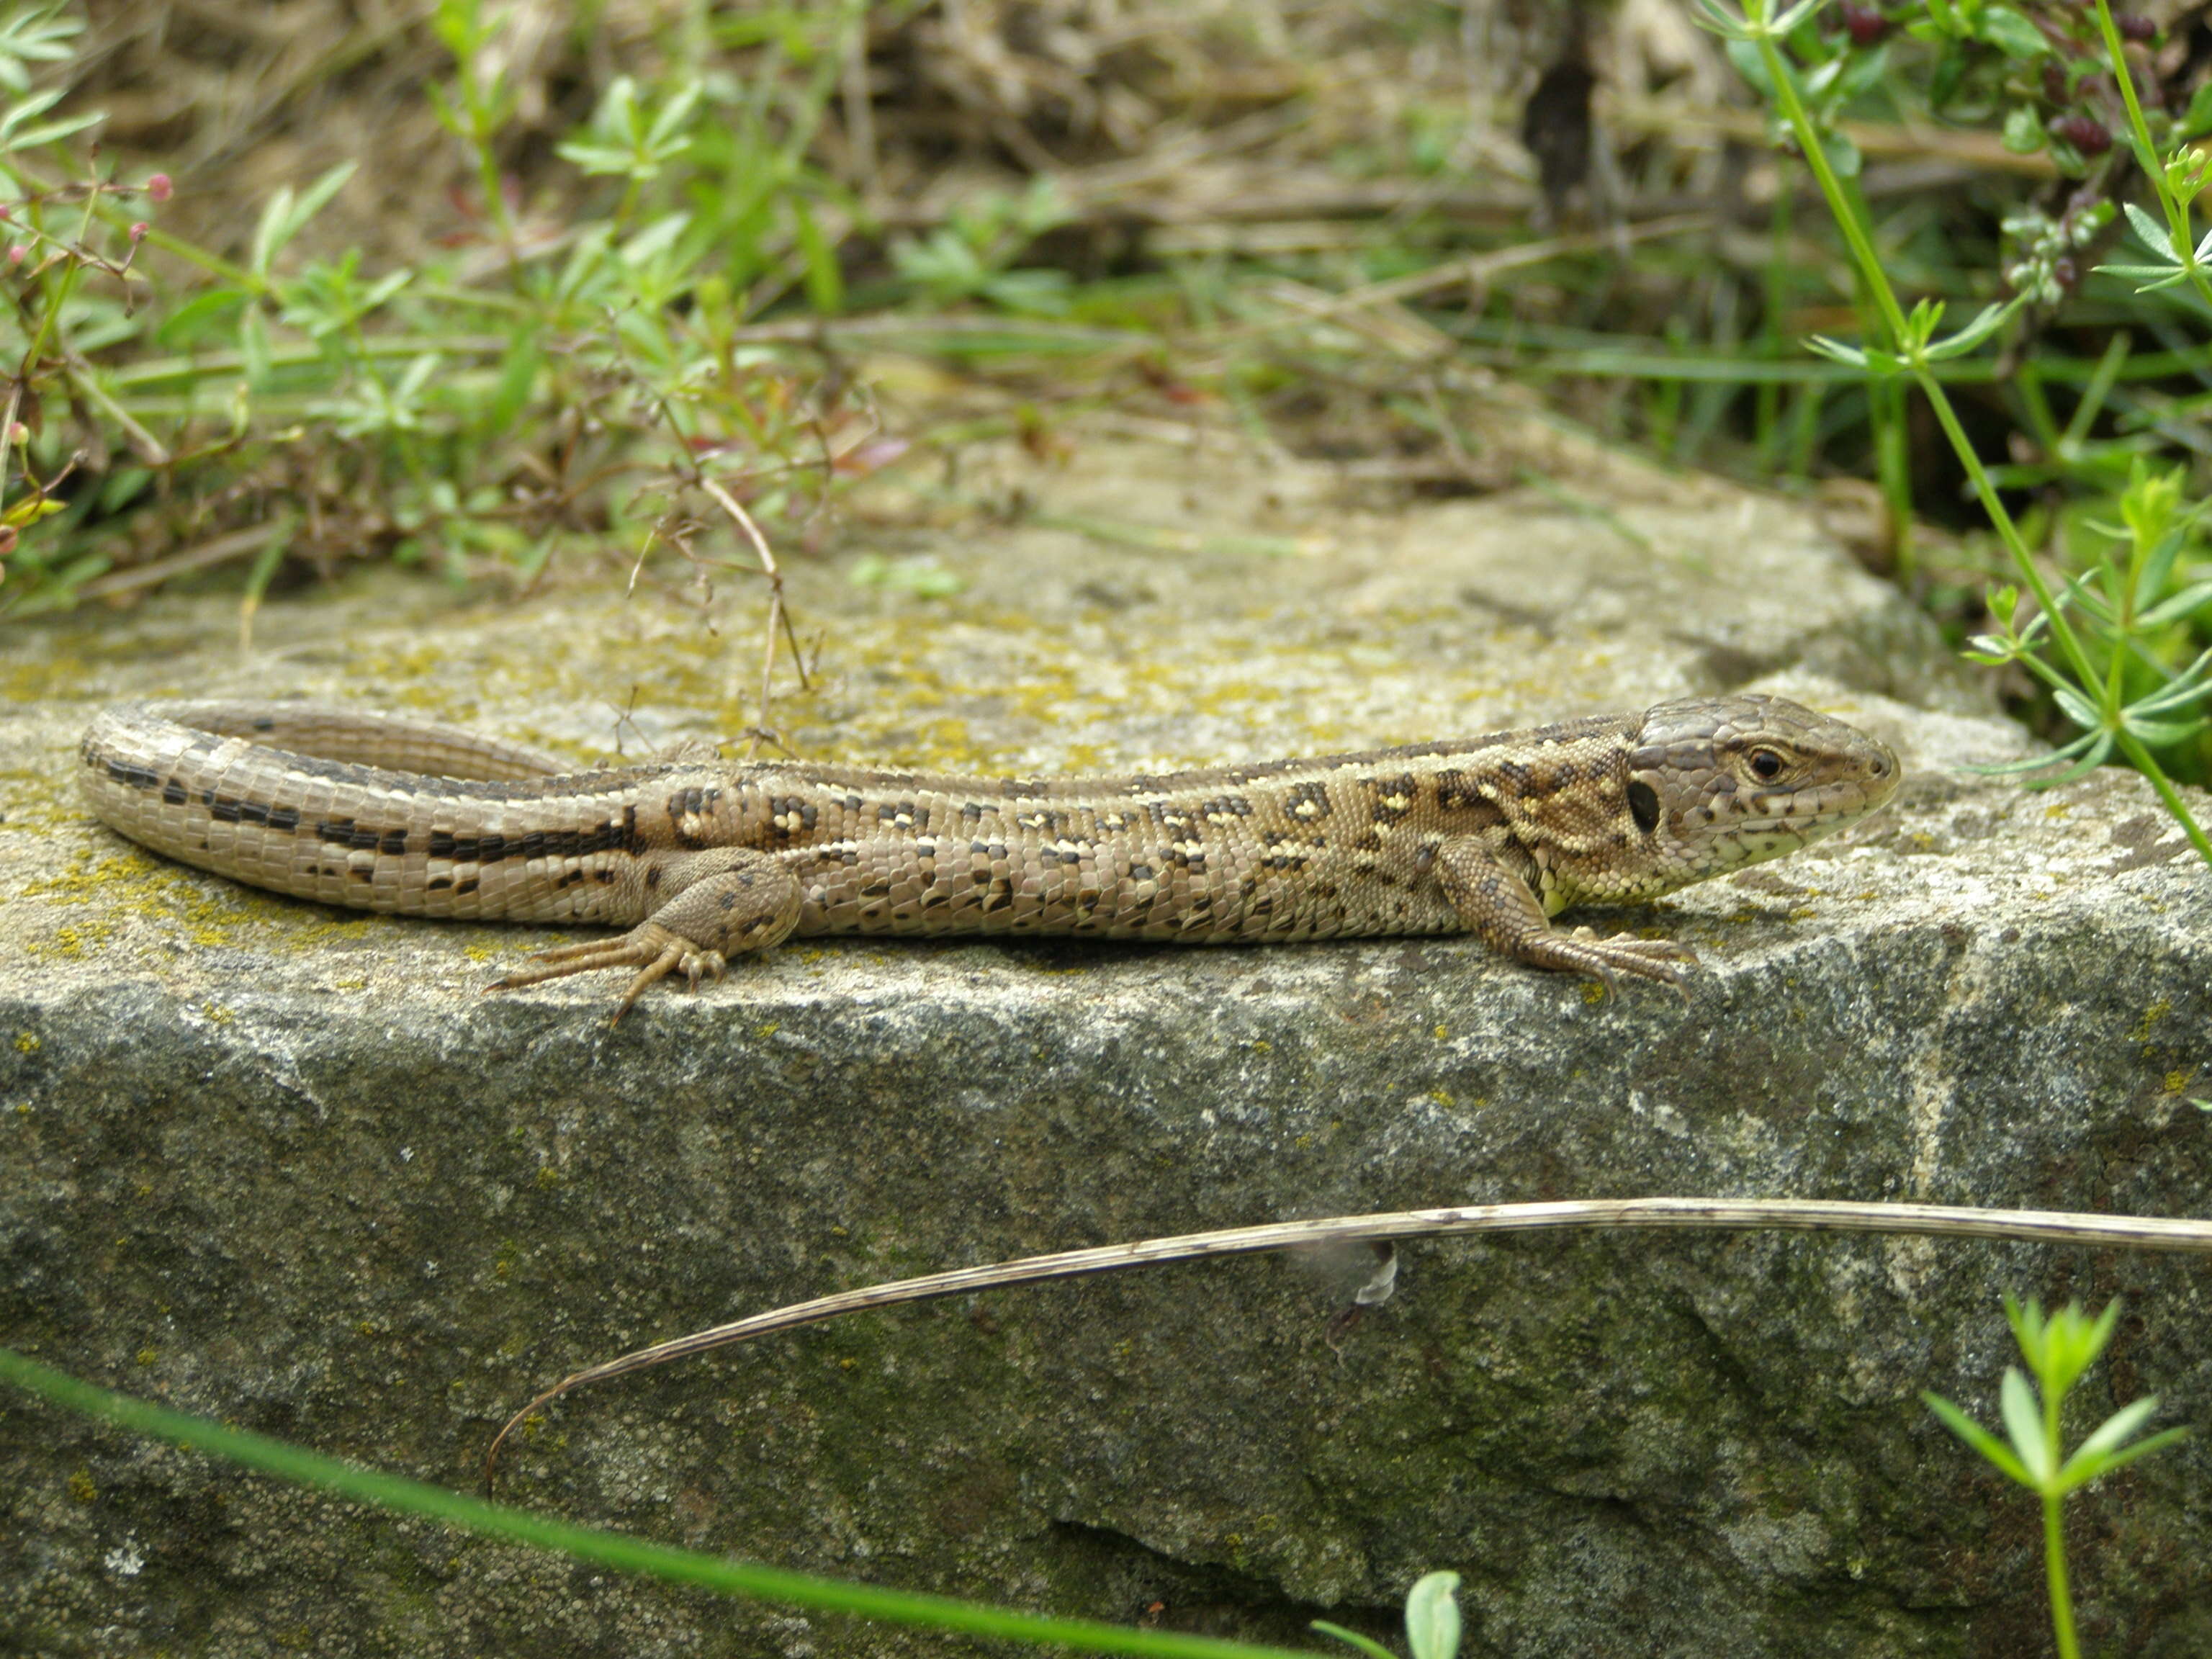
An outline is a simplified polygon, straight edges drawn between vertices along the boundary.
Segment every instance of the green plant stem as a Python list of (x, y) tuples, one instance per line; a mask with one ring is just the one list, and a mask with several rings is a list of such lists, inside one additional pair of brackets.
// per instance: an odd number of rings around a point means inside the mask
[(555, 1520), (387, 1474), (362, 1468), (282, 1442), (228, 1427), (91, 1385), (0, 1347), (0, 1380), (15, 1384), (61, 1407), (387, 1510), (408, 1511), (473, 1531), (696, 1587), (820, 1611), (1038, 1645), (1159, 1659), (1315, 1659), (1297, 1650), (1006, 1610), (941, 1596), (906, 1593), (711, 1556)]
[(2056, 1644), (2060, 1659), (2080, 1659), (2065, 1554), (2062, 1515), (2063, 1500), (2056, 1495), (2045, 1494), (2042, 1498), (2047, 1581)]
[(2127, 110), (2140, 164), (2167, 221), (2174, 255), (2187, 268), (2193, 287), (2208, 303), (2212, 303), (2212, 282), (2196, 258), (2187, 206), (2170, 190), (2124, 58), (2124, 46), (2107, 0), (2094, 0), (2097, 20), (2113, 74)]
[[(1911, 338), (1903, 310), (1855, 204), (1829, 163), (1818, 131), (1797, 92), (1795, 78), (1771, 31), (1760, 31), (1754, 38), (1783, 111), (1901, 354)], [(2009, 514), (1940, 383), (1923, 356), (1909, 368), (1974, 485), (1978, 501), (2049, 623), (2051, 634), (2081, 687), (2095, 687), (2101, 680)], [(2117, 710), (2108, 705), (2105, 711), (2109, 729), (2130, 760), (2148, 777), (2205, 863), (2212, 868), (2212, 841), (2195, 820), (2148, 750), (2120, 725)], [(2097, 0), (2100, 20), (2111, 29), (2107, 0)], [(2116, 70), (2124, 86), (2128, 77), (2116, 62)], [(2162, 177), (2155, 180), (2164, 198)]]
[[(144, 240), (146, 246), (178, 258), (255, 295), (266, 295), (271, 285), (248, 270), (149, 224)], [(134, 222), (125, 210), (111, 203), (99, 208), (99, 217), (113, 228), (126, 229)]]

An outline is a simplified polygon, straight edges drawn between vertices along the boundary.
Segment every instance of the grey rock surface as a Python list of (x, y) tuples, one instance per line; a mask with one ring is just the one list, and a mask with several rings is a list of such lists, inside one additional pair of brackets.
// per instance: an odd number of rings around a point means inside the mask
[[(495, 999), (476, 989), (544, 934), (337, 915), (152, 860), (91, 823), (70, 794), (71, 744), (100, 702), (153, 692), (297, 691), (461, 720), (582, 754), (605, 746), (635, 692), (633, 746), (748, 725), (759, 656), (740, 580), (704, 614), (680, 591), (620, 602), (584, 583), (499, 605), (384, 580), (267, 609), (244, 656), (223, 600), (182, 599), (0, 640), (0, 1340), (84, 1377), (421, 1478), (465, 1487), (497, 1421), (549, 1381), (632, 1346), (833, 1289), (1038, 1251), (1302, 1216), (1482, 1201), (1651, 1194), (1914, 1200), (2155, 1214), (2203, 1213), (2211, 1180), (2212, 888), (2139, 780), (2113, 771), (2030, 795), (1963, 769), (2025, 751), (1917, 616), (1781, 503), (1608, 465), (1609, 526), (1523, 494), (1382, 511), (1343, 499), (1327, 471), (1098, 440), (1064, 472), (985, 456), (1030, 512), (991, 534), (921, 529), (892, 504), (792, 577), (817, 672), (773, 717), (807, 755), (1004, 769), (1185, 763), (1402, 741), (1630, 706), (1751, 680), (1865, 724), (1906, 760), (1899, 805), (1841, 842), (1597, 925), (1658, 925), (1705, 960), (1687, 1000), (1643, 987), (1609, 1004), (1456, 939), (1224, 951), (846, 941), (779, 951), (695, 997), (656, 994), (610, 1032), (611, 983), (574, 980)], [(2202, 1261), (2020, 1246), (1668, 1234), (1411, 1245), (1395, 1299), (1341, 1328), (1342, 1270), (1274, 1258), (1177, 1268), (864, 1316), (562, 1401), (512, 1457), (507, 1497), (566, 1516), (781, 1565), (1133, 1622), (1296, 1640), (1314, 1615), (1379, 1632), (1421, 1571), (1461, 1571), (1471, 1655), (2013, 1655), (2045, 1640), (2036, 1514), (1941, 1431), (1917, 1399), (1930, 1387), (1988, 1416), (2009, 1352), (2000, 1291), (2130, 1305), (2081, 1419), (2156, 1392), (2160, 1422), (2212, 1426), (2212, 1338)], [(881, 1655), (958, 1650), (952, 1643), (671, 1591), (353, 1509), (8, 1397), (0, 1398), (0, 1650), (41, 1654)], [(2072, 1521), (2085, 1629), (2104, 1650), (2175, 1658), (2212, 1650), (2212, 1436), (2203, 1435), (2085, 1495)], [(963, 581), (939, 600), (848, 580), (860, 550)]]

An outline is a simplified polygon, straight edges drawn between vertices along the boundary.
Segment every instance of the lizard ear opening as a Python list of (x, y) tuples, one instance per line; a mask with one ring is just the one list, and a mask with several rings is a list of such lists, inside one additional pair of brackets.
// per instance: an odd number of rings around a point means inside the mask
[(1628, 784), (1626, 793), (1631, 812), (1639, 830), (1647, 836), (1657, 829), (1661, 816), (1661, 806), (1656, 793), (1650, 785), (1639, 780), (1633, 780)]

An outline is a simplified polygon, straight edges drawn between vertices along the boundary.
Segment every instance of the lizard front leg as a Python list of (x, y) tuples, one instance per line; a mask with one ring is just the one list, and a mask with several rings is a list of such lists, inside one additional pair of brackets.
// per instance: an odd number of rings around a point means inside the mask
[(788, 869), (770, 855), (752, 848), (718, 848), (670, 857), (656, 866), (660, 878), (653, 890), (668, 896), (649, 917), (617, 939), (592, 940), (535, 954), (538, 965), (508, 975), (486, 989), (513, 989), (558, 977), (607, 968), (630, 967), (639, 969), (610, 1023), (617, 1024), (653, 982), (680, 969), (694, 990), (702, 977), (721, 978), (730, 956), (768, 950), (789, 935), (799, 918), (804, 892)]
[(1500, 861), (1478, 838), (1465, 836), (1444, 841), (1437, 852), (1438, 884), (1468, 928), (1505, 956), (1539, 967), (1578, 973), (1601, 981), (1609, 994), (1619, 992), (1618, 975), (1625, 973), (1681, 988), (1687, 976), (1679, 963), (1697, 962), (1693, 952), (1670, 941), (1642, 939), (1623, 935), (1601, 939), (1586, 927), (1568, 933), (1553, 927), (1526, 879)]

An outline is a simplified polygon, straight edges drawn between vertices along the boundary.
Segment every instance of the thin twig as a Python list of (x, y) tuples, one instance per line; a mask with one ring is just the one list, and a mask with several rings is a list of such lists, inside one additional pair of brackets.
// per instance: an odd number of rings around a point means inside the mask
[(769, 1334), (823, 1322), (849, 1313), (984, 1291), (1165, 1263), (1320, 1245), (1494, 1232), (1540, 1231), (1587, 1227), (1778, 1230), (1978, 1238), (2212, 1254), (2212, 1221), (1947, 1206), (1826, 1200), (1651, 1198), (1493, 1205), (1336, 1217), (1219, 1231), (1044, 1255), (871, 1285), (787, 1306), (646, 1347), (568, 1376), (516, 1412), (496, 1435), (484, 1458), (484, 1481), (489, 1493), (501, 1445), (526, 1417), (568, 1391)]
[(701, 488), (732, 516), (751, 544), (770, 589), (769, 614), (766, 626), (759, 694), (757, 729), (768, 730), (773, 670), (779, 633), (788, 639), (802, 690), (809, 688), (806, 670), (794, 629), (784, 603), (782, 575), (768, 542), (751, 515), (735, 497), (714, 479), (703, 474), (697, 479)]
[(173, 576), (216, 566), (262, 549), (275, 537), (287, 533), (293, 527), (289, 521), (274, 525), (264, 524), (234, 532), (164, 557), (106, 574), (84, 583), (75, 591), (81, 599), (106, 597), (155, 585)]

